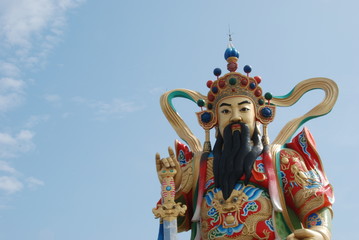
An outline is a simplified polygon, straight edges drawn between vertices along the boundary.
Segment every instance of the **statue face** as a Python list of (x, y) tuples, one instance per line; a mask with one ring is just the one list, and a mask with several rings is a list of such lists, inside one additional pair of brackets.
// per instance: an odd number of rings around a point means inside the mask
[(225, 98), (218, 102), (217, 109), (218, 126), (221, 134), (223, 137), (223, 132), (225, 127), (230, 123), (237, 122), (242, 122), (248, 125), (250, 132), (250, 136), (252, 136), (254, 131), (256, 122), (255, 119), (255, 107), (251, 99), (247, 98), (249, 97), (242, 96), (233, 97)]

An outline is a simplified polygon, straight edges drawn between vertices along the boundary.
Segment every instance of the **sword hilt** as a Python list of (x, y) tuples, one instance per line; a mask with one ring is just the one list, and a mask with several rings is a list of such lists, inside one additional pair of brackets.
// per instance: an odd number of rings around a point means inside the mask
[(174, 177), (178, 171), (174, 168), (168, 168), (162, 167), (159, 173), (159, 175), (162, 180), (162, 185), (161, 196), (162, 194), (161, 204), (158, 204), (157, 207), (152, 210), (156, 218), (161, 218), (167, 221), (171, 221), (175, 219), (179, 216), (184, 216), (187, 209), (186, 205), (175, 201), (175, 192), (176, 194), (175, 187)]

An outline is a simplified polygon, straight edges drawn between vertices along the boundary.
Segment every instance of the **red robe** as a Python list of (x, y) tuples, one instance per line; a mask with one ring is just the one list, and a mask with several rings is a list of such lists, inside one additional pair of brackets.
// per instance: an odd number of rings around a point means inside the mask
[[(189, 191), (178, 194), (177, 200), (187, 205), (188, 209), (185, 217), (178, 218), (180, 232), (192, 229), (192, 239), (201, 232), (201, 239), (275, 239), (275, 234), (279, 235), (279, 226), (285, 226), (278, 219), (274, 222), (273, 209), (268, 189), (268, 176), (265, 171), (266, 167), (261, 156), (255, 161), (252, 172), (252, 176), (248, 185), (244, 186), (240, 180), (229, 198), (225, 201), (221, 197), (221, 191), (214, 186), (212, 163), (214, 158), (210, 155), (206, 162), (206, 173), (200, 217), (200, 230), (197, 223), (191, 222), (197, 202), (198, 187)], [(315, 143), (308, 130), (304, 129), (290, 143), (286, 144), (274, 159), (278, 162), (276, 171), (282, 188), (280, 192), (284, 194), (285, 203), (287, 211), (293, 211), (305, 228), (321, 224), (315, 216), (315, 212), (326, 207), (330, 207), (334, 201), (334, 197), (332, 188), (328, 181), (315, 147)], [(177, 143), (176, 149), (178, 160), (183, 168), (192, 163), (192, 154), (184, 144)]]

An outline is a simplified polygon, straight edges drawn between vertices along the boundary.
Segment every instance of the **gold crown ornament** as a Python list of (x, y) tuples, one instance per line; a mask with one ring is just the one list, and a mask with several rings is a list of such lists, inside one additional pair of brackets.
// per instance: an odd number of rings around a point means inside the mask
[(239, 52), (234, 47), (232, 43), (230, 42), (225, 52), (224, 57), (228, 63), (227, 68), (230, 72), (220, 77), (222, 70), (219, 68), (215, 68), (213, 72), (217, 79), (216, 81), (207, 81), (207, 87), (210, 89), (207, 95), (207, 99), (198, 99), (197, 104), (200, 108), (205, 107), (208, 109), (197, 113), (199, 124), (206, 130), (213, 128), (217, 123), (216, 111), (218, 102), (222, 99), (233, 96), (244, 96), (251, 99), (256, 109), (256, 117), (259, 122), (266, 125), (274, 120), (275, 112), (275, 106), (270, 103), (272, 96), (271, 92), (263, 95), (262, 89), (259, 85), (261, 82), (261, 76), (250, 77), (249, 75), (252, 70), (251, 66), (245, 65), (243, 69), (246, 74), (246, 76), (236, 71), (238, 67), (237, 61), (238, 63)]

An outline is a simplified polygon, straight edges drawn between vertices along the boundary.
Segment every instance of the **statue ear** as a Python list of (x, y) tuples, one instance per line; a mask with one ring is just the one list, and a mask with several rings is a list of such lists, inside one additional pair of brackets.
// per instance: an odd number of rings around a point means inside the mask
[(213, 128), (217, 123), (217, 118), (212, 111), (201, 111), (196, 113), (198, 120), (199, 123), (201, 127), (205, 130), (209, 130)]

